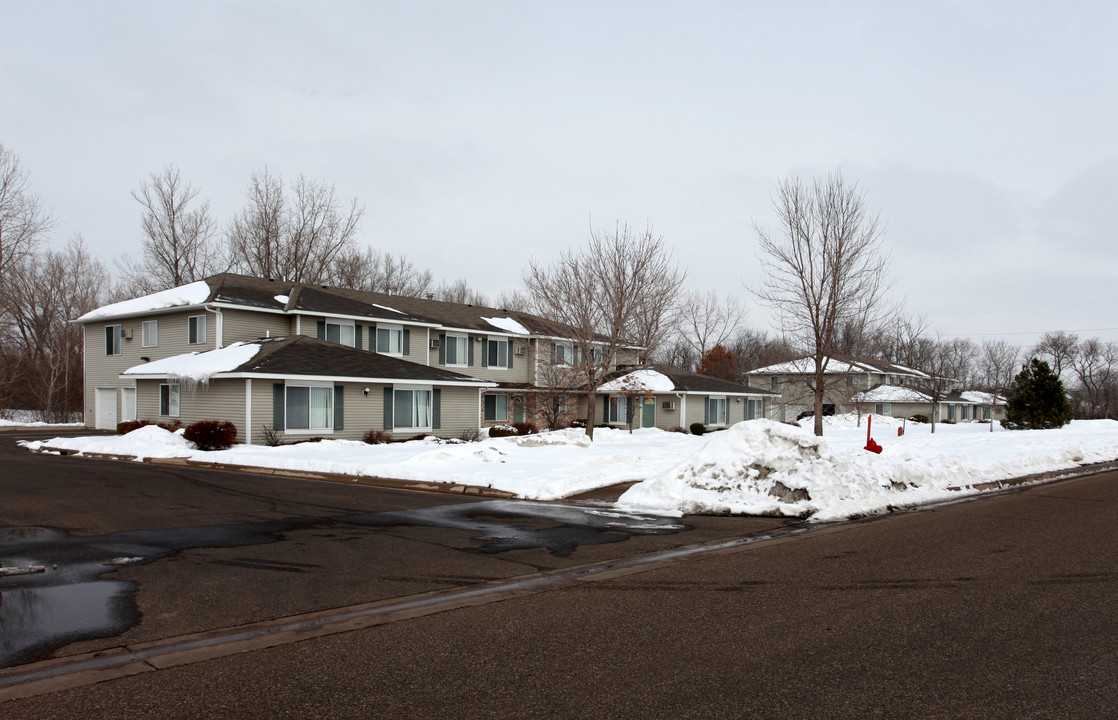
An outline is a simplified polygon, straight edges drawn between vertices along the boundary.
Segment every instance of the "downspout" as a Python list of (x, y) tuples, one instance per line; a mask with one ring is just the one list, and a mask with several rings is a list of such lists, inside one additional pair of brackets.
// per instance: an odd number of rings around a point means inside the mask
[(252, 378), (246, 378), (245, 383), (245, 420), (246, 428), (245, 445), (252, 445)]
[(687, 430), (688, 428), (686, 424), (686, 394), (682, 393), (674, 393), (680, 400), (680, 426)]
[(203, 310), (216, 314), (215, 326), (215, 349), (219, 349), (223, 348), (223, 316), (220, 308), (215, 308), (210, 305), (205, 305)]

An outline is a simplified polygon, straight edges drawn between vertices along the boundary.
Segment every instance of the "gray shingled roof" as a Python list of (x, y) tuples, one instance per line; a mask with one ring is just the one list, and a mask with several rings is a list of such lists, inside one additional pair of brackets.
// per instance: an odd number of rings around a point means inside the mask
[(779, 396), (778, 392), (754, 387), (747, 384), (728, 381), (666, 365), (653, 364), (636, 368), (632, 367), (614, 372), (607, 376), (607, 380), (615, 379), (639, 369), (653, 370), (667, 377), (673, 383), (676, 392), (687, 392), (717, 394), (750, 394), (770, 396)]
[[(482, 318), (512, 318), (536, 335), (559, 337), (572, 337), (573, 329), (532, 314), (514, 310), (506, 310), (477, 305), (444, 302), (435, 300), (260, 278), (229, 273), (223, 273), (205, 279), (213, 289), (209, 301), (280, 310), (288, 310), (415, 322), (488, 333), (504, 332)], [(290, 300), (286, 305), (275, 300), (275, 296), (287, 296)]]
[(445, 370), (305, 336), (294, 336), (286, 338), (272, 338), (253, 341), (261, 344), (261, 350), (252, 359), (228, 372), (233, 373), (257, 373), (287, 376), (314, 376), (401, 380), (437, 383), (469, 383), (481, 386), (494, 384), (484, 380)]

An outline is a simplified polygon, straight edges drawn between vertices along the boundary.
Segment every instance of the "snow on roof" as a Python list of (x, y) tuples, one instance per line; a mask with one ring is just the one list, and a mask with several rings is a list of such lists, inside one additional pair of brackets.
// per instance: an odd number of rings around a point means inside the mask
[[(928, 377), (925, 373), (908, 367), (882, 361), (879, 367), (866, 362), (861, 362), (857, 360), (849, 361), (837, 358), (830, 357), (825, 371), (827, 375), (854, 373), (906, 374), (921, 377)], [(775, 375), (785, 374), (789, 375), (811, 373), (815, 370), (814, 359), (810, 357), (804, 357), (749, 371), (749, 374), (756, 374)]]
[(922, 403), (929, 402), (929, 398), (923, 393), (911, 388), (889, 385), (882, 385), (870, 390), (859, 393), (852, 398), (854, 402), (861, 403), (873, 402), (878, 403)]
[(221, 349), (183, 354), (157, 360), (132, 367), (121, 374), (142, 376), (153, 375), (172, 377), (195, 382), (206, 383), (215, 374), (231, 371), (252, 359), (261, 349), (260, 343), (235, 343)]
[(276, 295), (273, 299), (281, 304), (286, 305), (290, 301), (290, 297), (287, 295)]
[(198, 305), (206, 302), (210, 294), (210, 287), (204, 280), (196, 282), (144, 296), (104, 306), (91, 311), (78, 318), (77, 321), (84, 322), (106, 318), (135, 314), (172, 307)]
[(646, 369), (638, 369), (601, 385), (598, 392), (607, 394), (621, 392), (631, 377), (644, 385), (646, 389), (655, 393), (675, 391), (675, 385), (667, 376), (654, 370)]
[(512, 317), (498, 318), (492, 318), (482, 317), (481, 319), (493, 326), (512, 334), (523, 335), (529, 335), (530, 331)]
[(403, 314), (407, 314), (394, 308), (389, 307), (373, 303), (372, 302), (372, 306), (380, 309), (403, 315)]
[[(962, 401), (967, 402), (985, 405), (990, 405), (995, 396), (991, 393), (976, 391), (962, 391), (960, 394)], [(997, 395), (996, 404), (1006, 404), (1005, 398)]]

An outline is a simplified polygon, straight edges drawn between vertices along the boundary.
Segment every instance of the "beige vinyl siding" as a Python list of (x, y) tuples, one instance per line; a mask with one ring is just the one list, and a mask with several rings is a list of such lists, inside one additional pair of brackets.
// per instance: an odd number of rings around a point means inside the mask
[(175, 381), (155, 380), (137, 380), (137, 419), (163, 422), (178, 420), (184, 426), (203, 420), (223, 420), (233, 422), (237, 427), (239, 443), (245, 440), (245, 412), (244, 379), (216, 379), (207, 384), (198, 384), (193, 387), (185, 383), (179, 383), (179, 416), (175, 417), (159, 415), (159, 397), (160, 385)]
[(470, 387), (444, 387), (441, 391), (441, 428), (433, 432), (441, 437), (458, 438), (466, 429), (477, 429), (479, 421), (479, 389)]
[[(293, 319), (280, 314), (230, 309), (222, 309), (222, 328), (223, 344), (227, 346), (236, 342), (242, 342), (267, 337), (283, 337), (293, 334)], [(213, 347), (212, 341), (216, 335), (216, 320), (213, 313), (207, 313), (207, 344)], [(312, 336), (315, 330), (312, 324)]]
[[(85, 421), (88, 427), (95, 427), (95, 405), (96, 387), (134, 387), (135, 380), (120, 380), (119, 375), (127, 369), (144, 363), (143, 356), (152, 361), (190, 352), (213, 349), (216, 335), (208, 331), (206, 344), (187, 344), (187, 318), (192, 315), (203, 314), (205, 311), (179, 311), (126, 319), (85, 323), (84, 354), (85, 361), (84, 394)], [(132, 340), (123, 339), (121, 343), (121, 354), (114, 356), (106, 355), (105, 327), (120, 324), (125, 335), (131, 330)], [(142, 347), (142, 323), (151, 320), (158, 321), (158, 345), (153, 347)], [(118, 390), (117, 396), (118, 418), (122, 417)], [(205, 313), (208, 317), (207, 323), (213, 323), (213, 313)]]
[[(344, 382), (334, 384), (343, 386), (343, 430), (309, 434), (338, 439), (361, 440), (368, 430), (384, 430), (384, 384)], [(440, 437), (457, 438), (466, 430), (478, 428), (479, 392), (475, 387), (442, 387), (440, 391), (440, 428), (429, 433)], [(273, 385), (284, 381), (253, 378), (252, 406), (253, 441), (256, 445), (264, 443), (263, 427), (273, 427)], [(308, 438), (308, 433), (288, 435), (281, 432), (280, 437), (285, 443)], [(392, 433), (397, 437), (410, 437), (420, 431), (408, 428)], [(242, 394), (240, 417), (244, 415)], [(367, 386), (370, 391), (367, 397), (363, 391)], [(244, 379), (229, 381), (244, 384)], [(158, 410), (158, 396), (156, 395), (156, 410)], [(402, 389), (409, 386), (399, 385)]]
[[(656, 395), (655, 422), (655, 427), (664, 430), (669, 430), (676, 427), (686, 427), (681, 419), (681, 399), (672, 393), (667, 395)], [(662, 404), (666, 402), (670, 402), (675, 403), (675, 410), (664, 410)]]
[(692, 395), (686, 396), (686, 416), (682, 425), (685, 429), (689, 429), (691, 424), (698, 423), (704, 423), (705, 407), (705, 402), (706, 396)]
[[(467, 367), (439, 364), (439, 350), (431, 350), (431, 365), (444, 368), (465, 375), (495, 382), (510, 383), (529, 383), (535, 380), (532, 356), (533, 352), (527, 338), (514, 338), (512, 352), (513, 368), (492, 368), (482, 365), (482, 354), (486, 352), (488, 335), (470, 334), (468, 341), (473, 350), (473, 363)], [(516, 347), (524, 347), (527, 351), (522, 355), (516, 355)], [(441, 331), (431, 330), (431, 337), (437, 338)], [(415, 349), (415, 331), (413, 331), (413, 353)], [(494, 339), (508, 340), (509, 338), (494, 336)], [(429, 343), (423, 347), (429, 347)]]

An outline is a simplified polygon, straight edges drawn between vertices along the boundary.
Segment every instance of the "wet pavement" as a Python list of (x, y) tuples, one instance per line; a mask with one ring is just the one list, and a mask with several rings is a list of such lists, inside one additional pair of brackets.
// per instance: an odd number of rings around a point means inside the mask
[[(34, 661), (65, 645), (84, 640), (117, 636), (141, 620), (135, 601), (137, 582), (111, 579), (115, 569), (145, 565), (189, 549), (238, 547), (280, 542), (287, 532), (334, 524), (367, 528), (372, 532), (399, 526), (417, 526), (467, 531), (477, 546), (469, 549), (486, 554), (541, 548), (556, 556), (568, 556), (578, 547), (622, 542), (632, 536), (670, 534), (691, 529), (675, 519), (618, 512), (605, 507), (565, 505), (514, 501), (490, 501), (328, 517), (300, 517), (274, 521), (208, 526), (122, 531), (96, 536), (76, 536), (52, 527), (0, 527), (0, 568), (28, 570), (22, 574), (0, 575), (0, 668)], [(316, 565), (286, 562), (270, 563), (221, 560), (217, 564), (302, 572)]]

